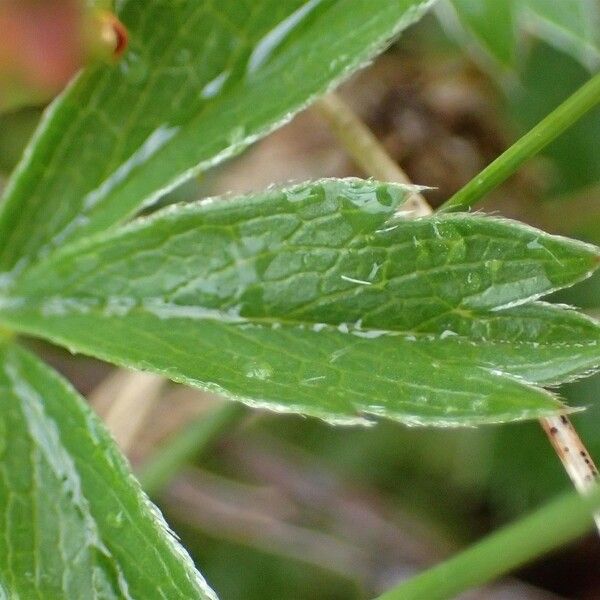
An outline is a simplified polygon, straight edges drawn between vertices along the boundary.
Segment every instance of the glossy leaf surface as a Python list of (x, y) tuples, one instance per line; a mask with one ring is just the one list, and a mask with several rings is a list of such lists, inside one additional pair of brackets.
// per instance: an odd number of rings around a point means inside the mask
[(65, 242), (112, 226), (189, 177), (241, 151), (247, 145), (285, 121), (314, 98), (377, 54), (399, 31), (420, 17), (430, 3), (423, 0), (355, 0), (350, 8), (345, 0), (264, 0), (260, 2), (177, 0), (124, 0), (117, 3), (118, 16), (129, 29), (130, 47), (120, 64), (99, 66), (85, 71), (49, 111), (7, 190), (0, 222), (0, 272), (23, 268), (34, 256), (43, 255)]
[(549, 44), (572, 55), (590, 70), (597, 70), (600, 66), (600, 5), (594, 0), (489, 0), (445, 0), (440, 12), (444, 22), (448, 24), (457, 35), (472, 47), (481, 51), (502, 67), (511, 69), (516, 66), (526, 42), (526, 34), (541, 38)]
[(589, 275), (599, 263), (596, 247), (552, 236), (511, 221), (459, 213), (408, 221), (401, 218), (401, 204), (410, 190), (396, 185), (356, 180), (327, 180), (234, 200), (222, 200), (169, 209), (116, 231), (62, 249), (30, 269), (5, 289), (0, 318), (8, 325), (116, 363), (156, 371), (176, 380), (212, 389), (254, 405), (318, 416), (333, 421), (355, 421), (368, 414), (386, 416), (410, 423), (452, 424), (512, 420), (550, 412), (559, 406), (552, 395), (530, 384), (555, 383), (578, 376), (600, 364), (600, 330), (595, 322), (571, 311), (530, 301)]
[(82, 398), (58, 375), (25, 350), (9, 345), (0, 345), (0, 385), (2, 460), (0, 483), (0, 513), (4, 529), (0, 539), (0, 588), (6, 598), (98, 598), (113, 599), (150, 598), (216, 598), (195, 570), (190, 559), (166, 527), (160, 515), (143, 494), (107, 432)]

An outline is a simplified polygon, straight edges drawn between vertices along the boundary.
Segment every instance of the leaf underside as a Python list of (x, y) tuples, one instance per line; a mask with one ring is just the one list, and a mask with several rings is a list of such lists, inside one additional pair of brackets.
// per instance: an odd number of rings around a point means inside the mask
[(598, 265), (599, 251), (591, 245), (556, 237), (511, 221), (478, 215), (452, 214), (404, 221), (400, 207), (411, 190), (398, 185), (356, 180), (326, 180), (246, 197), (170, 208), (109, 233), (66, 246), (24, 272), (6, 288), (0, 306), (0, 319), (10, 326), (118, 364), (155, 371), (173, 379), (219, 392), (252, 405), (316, 416), (337, 423), (363, 422), (375, 414), (411, 424), (456, 425), (524, 419), (556, 412), (563, 407), (554, 396), (536, 385), (554, 385), (580, 376), (597, 367), (600, 359), (598, 323), (569, 309), (537, 302), (536, 298), (587, 277)]

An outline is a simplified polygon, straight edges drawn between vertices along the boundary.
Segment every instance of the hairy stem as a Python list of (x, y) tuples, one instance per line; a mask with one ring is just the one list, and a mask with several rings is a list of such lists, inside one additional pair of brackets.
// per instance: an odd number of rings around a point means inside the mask
[(524, 162), (535, 155), (600, 102), (600, 73), (598, 73), (495, 160), (441, 206), (439, 210), (464, 210), (474, 205), (487, 193), (496, 187), (514, 173)]
[(552, 502), (519, 521), (496, 532), (450, 559), (387, 591), (377, 600), (435, 600), (455, 597), (467, 590), (489, 582), (553, 549), (573, 540), (588, 531), (592, 522), (590, 513), (600, 508), (600, 488), (596, 488), (590, 496), (582, 497), (573, 493)]
[[(482, 189), (489, 190), (509, 175), (527, 158), (531, 156), (573, 122), (600, 99), (600, 74), (586, 84), (528, 134), (504, 153), (477, 177), (463, 189), (470, 200), (469, 206), (476, 202), (485, 192), (479, 193)], [(333, 93), (318, 102), (319, 109), (344, 147), (368, 175), (378, 178), (382, 177), (389, 181), (410, 182), (408, 177), (389, 155), (373, 134), (360, 120), (343, 100)], [(562, 415), (555, 417), (541, 418), (539, 422), (550, 438), (552, 444), (576, 489), (581, 493), (586, 493), (595, 488), (598, 480), (598, 472), (589, 453), (568, 418)], [(420, 193), (415, 200), (416, 205), (415, 216), (431, 214), (432, 210)], [(453, 202), (453, 198), (443, 206), (464, 206), (459, 202)], [(596, 519), (600, 530), (600, 514)]]
[[(547, 417), (540, 420), (542, 426), (576, 489), (582, 494), (590, 493), (598, 487), (599, 475), (598, 470), (585, 446), (570, 421), (565, 415), (553, 417)], [(594, 518), (600, 532), (600, 513), (595, 513)]]

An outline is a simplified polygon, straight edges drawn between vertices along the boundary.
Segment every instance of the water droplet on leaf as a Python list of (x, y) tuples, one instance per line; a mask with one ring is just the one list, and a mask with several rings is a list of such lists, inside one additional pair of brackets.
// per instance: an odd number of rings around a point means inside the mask
[(107, 521), (110, 526), (116, 528), (121, 528), (124, 523), (124, 516), (122, 511), (118, 511), (120, 512), (108, 514)]
[(149, 73), (149, 69), (144, 59), (138, 54), (133, 52), (129, 52), (121, 63), (121, 68), (127, 79), (131, 84), (142, 85), (146, 80)]
[(258, 363), (254, 362), (248, 364), (246, 368), (245, 373), (246, 377), (250, 379), (267, 380), (273, 375), (273, 369), (269, 364), (265, 363)]

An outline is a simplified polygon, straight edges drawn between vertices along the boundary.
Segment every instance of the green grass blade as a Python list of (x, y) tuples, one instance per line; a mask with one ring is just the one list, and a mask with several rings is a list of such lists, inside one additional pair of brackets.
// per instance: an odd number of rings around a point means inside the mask
[(152, 496), (158, 493), (181, 468), (185, 464), (206, 451), (224, 430), (229, 430), (235, 424), (243, 418), (247, 412), (241, 404), (226, 403), (212, 410), (209, 414), (200, 415), (156, 449), (154, 453), (142, 467), (137, 476), (146, 493)]
[(453, 36), (479, 59), (498, 67), (504, 72), (517, 69), (527, 46), (522, 39), (529, 35), (539, 38), (558, 49), (568, 53), (591, 71), (596, 70), (600, 64), (600, 32), (597, 25), (600, 14), (600, 9), (596, 0), (562, 0), (558, 2), (543, 0), (445, 0), (441, 6), (440, 14), (442, 22)]
[(468, 590), (491, 581), (577, 538), (590, 530), (593, 524), (592, 513), (600, 507), (600, 488), (596, 488), (588, 497), (581, 497), (574, 492), (550, 503), (523, 519), (493, 534), (443, 563), (403, 583), (381, 595), (377, 600), (443, 600), (456, 597)]

